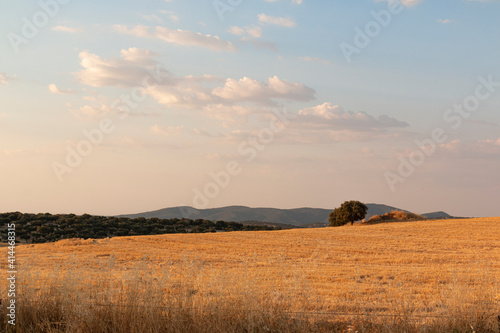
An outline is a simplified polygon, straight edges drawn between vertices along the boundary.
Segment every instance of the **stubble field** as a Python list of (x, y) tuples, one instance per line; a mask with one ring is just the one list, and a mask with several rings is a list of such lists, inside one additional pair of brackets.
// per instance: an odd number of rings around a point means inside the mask
[[(377, 224), (318, 229), (299, 229), (279, 231), (243, 232), (125, 237), (96, 240), (65, 240), (54, 243), (18, 246), (16, 254), (19, 267), (18, 296), (18, 331), (31, 332), (327, 332), (498, 332), (497, 317), (500, 313), (500, 218), (471, 219)], [(2, 327), (8, 329), (5, 318), (5, 305), (2, 305)], [(6, 281), (1, 280), (2, 295), (6, 295)]]

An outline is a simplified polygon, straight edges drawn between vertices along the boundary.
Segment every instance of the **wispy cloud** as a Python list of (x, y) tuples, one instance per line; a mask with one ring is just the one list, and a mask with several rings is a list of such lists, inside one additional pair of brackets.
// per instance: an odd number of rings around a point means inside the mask
[(258, 15), (258, 19), (260, 23), (265, 24), (277, 25), (280, 26), (287, 27), (291, 28), (296, 26), (296, 22), (290, 18), (286, 17), (283, 17), (269, 16), (263, 13)]
[(450, 19), (438, 19), (437, 22), (440, 23), (444, 24), (448, 24), (454, 21)]
[(141, 83), (148, 69), (154, 68), (157, 63), (154, 59), (155, 54), (148, 50), (136, 48), (130, 48), (127, 50), (121, 50), (120, 57), (107, 60), (105, 60), (94, 54), (84, 51), (79, 54), (81, 66), (85, 69), (75, 74), (79, 81), (87, 85), (97, 87), (107, 86), (130, 87), (134, 87)]
[(163, 10), (161, 10), (160, 13), (167, 16), (172, 22), (178, 22), (180, 19), (177, 13), (173, 11)]
[(15, 76), (11, 76), (4, 73), (0, 73), (0, 85), (7, 85), (11, 80), (15, 79)]
[(54, 94), (74, 94), (75, 92), (74, 90), (70, 89), (62, 89), (58, 88), (56, 84), (49, 84), (48, 87), (49, 91)]
[(155, 27), (150, 27), (138, 25), (130, 29), (123, 25), (116, 25), (112, 28), (118, 32), (138, 37), (159, 39), (165, 42), (183, 46), (193, 46), (205, 48), (217, 51), (233, 51), (236, 49), (232, 43), (221, 39), (217, 36), (207, 35), (179, 29), (175, 30), (168, 28), (159, 26)]
[(237, 26), (233, 26), (229, 28), (228, 32), (234, 35), (242, 36), (245, 35), (245, 34), (255, 38), (260, 38), (262, 35), (262, 28), (258, 26), (247, 26), (243, 28)]

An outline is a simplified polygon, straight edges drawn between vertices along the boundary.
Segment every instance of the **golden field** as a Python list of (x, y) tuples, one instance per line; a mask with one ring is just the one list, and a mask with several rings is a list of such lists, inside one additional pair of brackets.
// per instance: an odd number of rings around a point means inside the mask
[[(153, 236), (120, 237), (96, 240), (65, 240), (54, 243), (18, 246), (16, 252), (19, 274), (18, 288), (19, 294), (18, 331), (31, 332), (336, 332), (498, 332), (497, 316), (500, 312), (500, 218), (469, 219), (359, 225), (334, 228), (204, 234), (176, 234)], [(6, 281), (1, 281), (2, 295), (6, 295)]]

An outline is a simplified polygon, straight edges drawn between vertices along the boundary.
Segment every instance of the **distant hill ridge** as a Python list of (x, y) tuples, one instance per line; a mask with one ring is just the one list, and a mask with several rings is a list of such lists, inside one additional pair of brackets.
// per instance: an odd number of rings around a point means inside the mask
[[(148, 218), (155, 217), (165, 219), (176, 218), (203, 219), (214, 221), (218, 220), (239, 222), (250, 221), (255, 221), (287, 224), (297, 226), (316, 223), (327, 223), (329, 215), (333, 209), (307, 208), (286, 209), (268, 208), (252, 208), (244, 206), (231, 206), (207, 209), (198, 209), (186, 206), (179, 206), (141, 213), (123, 215), (119, 216), (132, 218), (143, 217)], [(375, 215), (382, 215), (390, 212), (394, 210), (402, 210), (395, 207), (379, 204), (367, 204), (368, 208), (367, 219)], [(430, 218), (449, 218), (451, 216), (443, 212), (434, 212), (436, 213), (422, 214)]]

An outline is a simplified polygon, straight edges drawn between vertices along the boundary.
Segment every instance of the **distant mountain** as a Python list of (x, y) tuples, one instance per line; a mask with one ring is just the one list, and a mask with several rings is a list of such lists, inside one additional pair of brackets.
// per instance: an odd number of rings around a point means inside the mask
[(453, 218), (452, 216), (442, 211), (439, 211), (435, 212), (423, 214), (420, 214), (424, 217), (428, 219), (446, 219)]
[[(190, 207), (183, 206), (181, 207), (172, 207), (154, 211), (135, 214), (121, 215), (124, 217), (134, 218), (141, 217), (149, 218), (154, 217), (167, 219), (172, 218), (207, 219), (213, 221), (221, 220), (238, 222), (251, 221), (278, 223), (300, 226), (307, 224), (322, 223), (327, 223), (329, 215), (333, 209), (301, 208), (293, 209), (259, 208), (252, 208), (244, 206), (232, 206), (208, 209), (197, 209)], [(380, 215), (385, 214), (397, 209), (402, 210), (397, 208), (385, 205), (377, 204), (367, 204), (368, 208), (367, 219), (374, 215)]]

